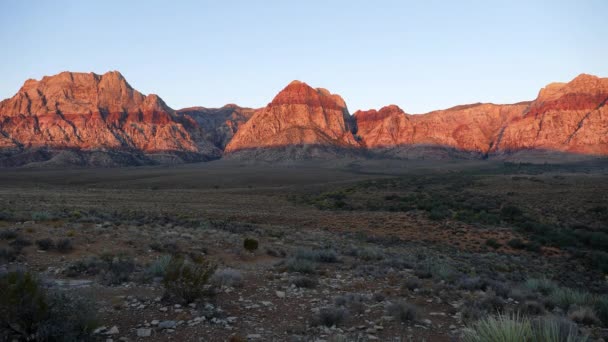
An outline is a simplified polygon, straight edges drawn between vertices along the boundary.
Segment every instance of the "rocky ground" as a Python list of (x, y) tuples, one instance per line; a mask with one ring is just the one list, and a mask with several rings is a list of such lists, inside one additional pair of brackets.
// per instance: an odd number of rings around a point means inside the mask
[[(212, 190), (187, 194), (198, 206), (215, 204), (205, 215), (192, 210), (158, 213), (146, 206), (130, 207), (120, 194), (136, 199), (146, 193), (152, 207), (176, 200), (175, 193), (161, 190), (112, 190), (115, 196), (109, 196), (101, 182), (86, 181), (89, 186), (50, 188), (33, 195), (33, 188), (20, 184), (20, 190), (5, 188), (2, 199), (4, 216), (0, 224), (0, 243), (3, 272), (24, 268), (34, 273), (48, 289), (88, 300), (89, 309), (94, 308), (96, 325), (92, 335), (93, 340), (118, 341), (459, 341), (477, 320), (498, 313), (518, 313), (531, 317), (559, 317), (597, 341), (608, 336), (601, 314), (591, 300), (573, 304), (557, 295), (569, 287), (598, 299), (606, 289), (606, 279), (564, 250), (543, 247), (541, 253), (511, 248), (504, 242), (521, 235), (511, 229), (500, 229), (447, 220), (430, 220), (423, 211), (409, 211), (405, 213), (349, 212), (321, 210), (293, 199), (293, 186), (247, 200), (240, 186), (211, 195)], [(168, 276), (178, 259), (211, 271), (213, 275), (200, 286), (206, 290), (192, 300), (183, 300), (168, 291)], [(27, 218), (23, 216), (26, 202), (46, 207), (45, 211), (30, 210)], [(54, 192), (62, 194), (62, 201), (47, 202)], [(437, 236), (425, 238), (416, 227)], [(493, 238), (502, 246), (495, 247), (486, 241)], [(377, 234), (364, 226), (379, 226)], [(402, 225), (401, 229), (388, 234), (394, 225)], [(318, 193), (315, 187), (299, 193)], [(334, 228), (336, 221), (346, 225), (341, 229)], [(222, 211), (233, 213), (221, 220)], [(124, 207), (121, 212), (109, 203)], [(82, 315), (88, 315), (91, 310), (82, 309)]]

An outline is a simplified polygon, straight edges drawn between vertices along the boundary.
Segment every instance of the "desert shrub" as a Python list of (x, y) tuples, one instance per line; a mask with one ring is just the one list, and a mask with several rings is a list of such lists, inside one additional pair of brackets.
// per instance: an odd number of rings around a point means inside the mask
[(598, 251), (592, 251), (591, 253), (590, 251), (588, 258), (590, 261), (592, 266), (598, 269), (603, 272), (608, 274), (608, 252)]
[(315, 263), (305, 259), (291, 258), (289, 259), (288, 259), (286, 264), (287, 268), (290, 272), (297, 272), (301, 273), (310, 274), (314, 273), (316, 268)]
[(105, 262), (105, 269), (102, 276), (102, 280), (105, 284), (112, 285), (117, 285), (121, 284), (130, 280), (132, 274), (135, 270), (136, 265), (132, 257), (124, 255), (102, 255), (101, 259)]
[(596, 325), (601, 323), (592, 307), (583, 306), (581, 307), (574, 307), (568, 311), (568, 317), (573, 321), (580, 324), (589, 325)]
[(577, 325), (563, 318), (548, 316), (550, 317), (542, 317), (532, 321), (532, 328), (530, 341), (539, 342), (584, 342), (588, 341), (588, 337), (580, 334)]
[(48, 250), (52, 249), (54, 246), (55, 245), (53, 240), (49, 238), (46, 238), (42, 239), (36, 240), (36, 244), (39, 250), (47, 251)]
[(515, 342), (528, 341), (532, 333), (532, 326), (530, 321), (518, 315), (500, 315), (496, 316), (490, 316), (480, 320), (464, 331), (463, 342), (486, 342), (490, 341)]
[(499, 242), (494, 239), (487, 239), (485, 243), (488, 246), (494, 249), (497, 249), (501, 247), (503, 245), (499, 243)]
[(209, 294), (208, 288), (209, 280), (215, 271), (215, 267), (207, 262), (196, 264), (189, 262), (182, 258), (173, 258), (167, 268), (163, 281), (165, 289), (165, 298), (177, 301), (185, 304), (193, 302)]
[(259, 245), (258, 241), (255, 239), (250, 238), (246, 238), (245, 240), (244, 238), (243, 246), (247, 251), (252, 252), (258, 249), (258, 245)]
[(415, 306), (404, 301), (399, 301), (390, 303), (386, 307), (386, 313), (391, 316), (400, 321), (404, 322), (411, 321), (415, 321), (417, 317), (417, 309)]
[(608, 295), (603, 295), (596, 300), (594, 307), (599, 319), (600, 319), (605, 327), (608, 327)]
[(31, 219), (35, 221), (47, 221), (52, 219), (53, 217), (49, 212), (45, 211), (36, 211), (31, 213)]
[(0, 277), (0, 335), (20, 340), (53, 341), (87, 341), (91, 332), (95, 326), (95, 309), (86, 301), (78, 297), (74, 297), (61, 293), (48, 293), (41, 285), (37, 278), (29, 272), (10, 272)]
[(352, 311), (359, 313), (362, 313), (365, 309), (364, 302), (366, 301), (366, 297), (356, 293), (347, 293), (342, 295), (341, 295), (334, 298), (334, 302), (336, 306), (343, 306), (347, 307)]
[(158, 242), (152, 242), (149, 246), (151, 250), (161, 253), (167, 253), (173, 255), (178, 255), (181, 251), (181, 249), (177, 242), (172, 240), (170, 241), (166, 241), (162, 243)]
[(518, 311), (522, 314), (528, 316), (539, 316), (544, 314), (545, 312), (545, 308), (543, 304), (537, 301), (534, 301), (528, 300), (521, 303), (520, 303), (518, 307)]
[(6, 229), (1, 231), (0, 232), (0, 239), (7, 240), (11, 240), (17, 238), (18, 235), (17, 232), (11, 229)]
[(0, 247), (0, 262), (12, 262), (16, 260), (18, 256), (21, 252), (21, 251), (22, 250), (11, 247)]
[(546, 278), (531, 278), (527, 279), (524, 285), (528, 290), (539, 293), (546, 296), (554, 292), (559, 287), (554, 282)]
[(464, 276), (457, 281), (456, 285), (459, 289), (471, 291), (478, 290), (482, 290), (486, 288), (487, 287), (487, 283), (479, 277), (478, 276), (472, 277), (468, 276)]
[(158, 258), (154, 261), (147, 267), (145, 272), (148, 277), (164, 277), (165, 273), (172, 259), (171, 255), (163, 255)]
[(318, 281), (316, 278), (304, 276), (300, 276), (293, 279), (292, 279), (291, 283), (297, 287), (302, 288), (313, 288), (317, 286), (318, 285)]
[(48, 294), (49, 312), (49, 317), (40, 325), (37, 336), (40, 341), (81, 341), (94, 340), (89, 336), (98, 324), (96, 316), (98, 312), (92, 302), (84, 298), (70, 295), (63, 292), (56, 292)]
[(562, 309), (567, 310), (573, 305), (580, 306), (593, 305), (594, 301), (594, 296), (586, 291), (581, 291), (569, 288), (558, 288), (551, 293), (548, 298), (551, 302)]
[(104, 267), (103, 261), (98, 258), (94, 256), (89, 256), (83, 259), (77, 260), (68, 265), (64, 272), (65, 275), (69, 277), (76, 277), (82, 275), (96, 275), (100, 273)]
[(210, 281), (215, 285), (220, 287), (224, 286), (235, 287), (242, 287), (244, 283), (243, 276), (241, 271), (235, 269), (229, 268), (223, 268), (225, 269), (220, 269), (215, 272)]
[(61, 253), (68, 253), (72, 251), (73, 251), (74, 247), (73, 246), (72, 240), (67, 238), (65, 238), (57, 241), (56, 246), (56, 250), (60, 252)]
[(313, 319), (313, 323), (316, 325), (322, 325), (327, 327), (331, 327), (340, 325), (346, 318), (348, 313), (345, 308), (339, 307), (326, 307), (320, 309)]
[(510, 222), (520, 221), (523, 217), (523, 211), (519, 208), (515, 206), (511, 205), (506, 205), (501, 208), (500, 213), (501, 218), (505, 221)]
[(527, 246), (526, 245), (522, 240), (518, 238), (514, 238), (514, 239), (509, 240), (507, 244), (512, 248), (515, 249), (523, 249)]
[(32, 242), (24, 237), (19, 236), (9, 243), (9, 245), (19, 249), (32, 245)]
[(410, 277), (405, 280), (403, 286), (404, 287), (411, 291), (413, 291), (421, 287), (421, 283), (419, 278), (415, 277)]
[(365, 248), (358, 249), (356, 252), (356, 256), (365, 261), (376, 261), (384, 259), (385, 255), (384, 254), (380, 249), (371, 247), (363, 247)]
[(298, 249), (296, 253), (296, 258), (301, 259), (319, 262), (328, 263), (333, 263), (338, 261), (338, 259), (336, 251), (332, 249), (322, 249), (318, 250), (304, 249)]
[(284, 257), (288, 254), (285, 251), (285, 250), (279, 248), (273, 247), (266, 247), (266, 251), (267, 255), (275, 257)]
[(452, 214), (448, 207), (442, 205), (442, 206), (435, 207), (431, 209), (428, 213), (428, 215), (429, 219), (434, 220), (442, 220), (448, 218), (452, 216)]

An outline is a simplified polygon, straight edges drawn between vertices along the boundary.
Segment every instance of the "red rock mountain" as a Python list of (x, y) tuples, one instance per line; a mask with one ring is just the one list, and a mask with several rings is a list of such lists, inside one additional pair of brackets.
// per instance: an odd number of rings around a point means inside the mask
[(522, 114), (510, 122), (501, 131), (492, 151), (496, 153), (506, 153), (521, 150), (546, 150), (598, 155), (608, 155), (608, 108), (606, 104), (608, 100), (608, 78), (600, 78), (589, 75), (583, 74), (568, 83), (553, 83), (542, 89), (538, 96)]
[(293, 81), (276, 96), (266, 107), (256, 111), (248, 122), (242, 125), (226, 148), (225, 152), (229, 153), (246, 150), (265, 148), (280, 148), (288, 146), (319, 145), (343, 148), (355, 148), (359, 146), (353, 134), (353, 124), (344, 101), (340, 96), (331, 94), (328, 90), (319, 88), (315, 89), (303, 82)]
[[(484, 104), (465, 105), (418, 115), (409, 115), (394, 104), (378, 110), (358, 111), (351, 117), (343, 98), (321, 88), (313, 88), (302, 82), (294, 81), (285, 88), (265, 107), (257, 110), (230, 105), (219, 108), (192, 107), (174, 111), (155, 95), (146, 96), (133, 89), (117, 71), (102, 75), (65, 72), (38, 80), (28, 80), (14, 97), (0, 102), (0, 165), (14, 166), (51, 158), (58, 159), (56, 151), (63, 151), (59, 162), (102, 165), (116, 165), (116, 153), (120, 153), (118, 164), (157, 162), (179, 162), (214, 159), (226, 155), (255, 159), (308, 158), (365, 153), (393, 157), (503, 157), (528, 151), (551, 151), (582, 155), (608, 155), (608, 79), (583, 74), (568, 83), (553, 83), (542, 89), (534, 101), (508, 105)], [(82, 153), (96, 153), (93, 163), (91, 157), (83, 157)], [(106, 164), (107, 155), (115, 160)]]
[(170, 108), (156, 95), (145, 96), (132, 88), (119, 72), (110, 72), (100, 76), (92, 73), (78, 73), (64, 72), (55, 76), (45, 77), (40, 81), (28, 80), (14, 97), (0, 102), (0, 131), (4, 138), (2, 142), (3, 147), (21, 147), (26, 148), (41, 147), (92, 149), (132, 149), (150, 153), (166, 151), (175, 151), (196, 152), (197, 148), (187, 131), (174, 118), (174, 111)]

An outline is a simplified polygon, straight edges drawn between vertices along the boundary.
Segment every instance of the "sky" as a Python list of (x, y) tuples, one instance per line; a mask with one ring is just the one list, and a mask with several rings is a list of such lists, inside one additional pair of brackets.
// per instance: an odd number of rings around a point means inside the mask
[(534, 99), (541, 87), (552, 82), (565, 82), (584, 72), (608, 78), (608, 1), (603, 0), (407, 1), (310, 0), (302, 1), (203, 1), (66, 1), (2, 0), (0, 9), (0, 98), (13, 97), (26, 79), (68, 71), (103, 73), (112, 70), (119, 70), (134, 88), (145, 94), (157, 93), (174, 109), (192, 106), (219, 107), (229, 103), (252, 107), (263, 107), (291, 81), (297, 79), (342, 95), (351, 112), (396, 104), (409, 113), (422, 113), (461, 104), (480, 102), (511, 103)]

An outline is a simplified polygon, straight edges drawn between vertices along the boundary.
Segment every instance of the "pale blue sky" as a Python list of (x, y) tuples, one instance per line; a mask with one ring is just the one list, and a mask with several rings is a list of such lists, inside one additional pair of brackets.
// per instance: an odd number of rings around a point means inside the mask
[(257, 107), (266, 105), (277, 92), (294, 79), (341, 94), (351, 110), (375, 108), (394, 103), (412, 114), (473, 102), (511, 103), (534, 98), (541, 87), (553, 81), (567, 81), (582, 72), (608, 77), (608, 0), (538, 1), (530, 0), (486, 1), (273, 1), (35, 1), (1, 0), (0, 8), (0, 98), (12, 97), (27, 78), (39, 78), (66, 70), (102, 73), (119, 69), (134, 88), (146, 93), (157, 93), (173, 108), (199, 105), (213, 107), (229, 103)]

